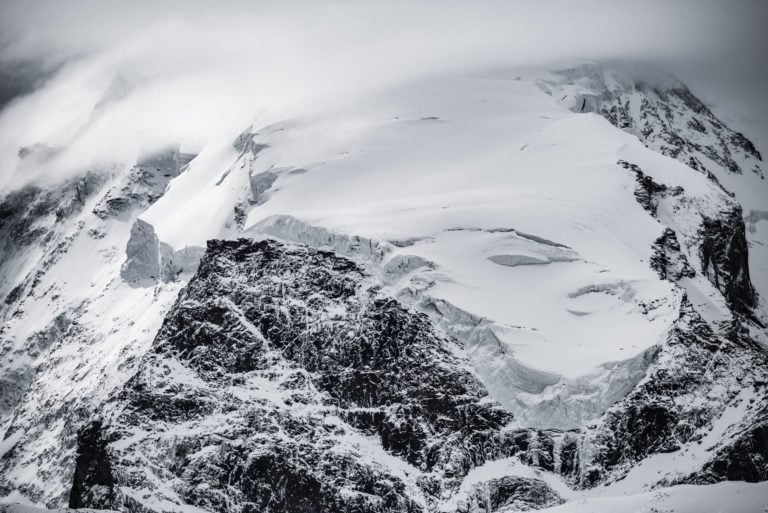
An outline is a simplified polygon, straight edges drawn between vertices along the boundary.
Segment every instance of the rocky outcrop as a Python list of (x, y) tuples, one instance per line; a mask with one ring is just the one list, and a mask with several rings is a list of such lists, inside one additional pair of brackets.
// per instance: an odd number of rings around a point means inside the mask
[(757, 306), (757, 294), (751, 283), (748, 259), (748, 246), (741, 206), (736, 206), (732, 210), (723, 212), (716, 218), (704, 217), (699, 231), (702, 241), (699, 249), (702, 271), (717, 288), (721, 291), (733, 310), (739, 313), (750, 315), (753, 308)]
[(33, 186), (27, 186), (6, 195), (0, 202), (0, 264), (20, 246), (28, 246), (35, 243), (45, 243), (50, 236), (52, 223), (64, 221), (82, 210), (88, 198), (94, 195), (104, 185), (104, 177), (94, 173), (87, 173), (82, 176), (48, 188)]
[(680, 161), (694, 169), (714, 178), (721, 171), (739, 174), (747, 172), (763, 177), (762, 157), (753, 144), (743, 134), (733, 131), (715, 116), (683, 83), (672, 77), (659, 75), (638, 77), (630, 70), (610, 69), (599, 64), (586, 64), (579, 67), (557, 70), (551, 80), (542, 80), (538, 83), (544, 91), (552, 95), (574, 112), (593, 112), (602, 116), (616, 127), (634, 133), (649, 148)]
[(262, 204), (266, 199), (265, 194), (272, 186), (278, 176), (275, 172), (267, 171), (251, 176), (250, 181), (253, 202), (256, 204)]
[(133, 283), (149, 280), (154, 281), (158, 279), (160, 275), (159, 242), (152, 225), (138, 218), (132, 226), (126, 249), (126, 260), (121, 269), (121, 275), (124, 280)]
[(72, 487), (69, 498), (69, 507), (75, 509), (89, 505), (95, 509), (102, 509), (111, 505), (114, 500), (114, 479), (112, 475), (111, 465), (106, 449), (106, 442), (102, 437), (102, 425), (98, 422), (93, 422), (79, 434), (78, 441), (76, 463)]
[(258, 143), (254, 139), (257, 134), (249, 131), (242, 132), (233, 142), (232, 145), (240, 154), (250, 154), (255, 157), (260, 151), (268, 147), (266, 145)]
[[(109, 295), (131, 303), (119, 273), (130, 228), (147, 196), (118, 216), (100, 218), (91, 212), (130, 179), (117, 175), (122, 169), (89, 172), (61, 183), (43, 184), (11, 193), (2, 199), (0, 239), (0, 291), (0, 417), (3, 445), (0, 461), (0, 496), (18, 492), (30, 500), (53, 507), (65, 505), (75, 458), (74, 447), (82, 422), (90, 416), (96, 395), (110, 389), (110, 382), (123, 383), (121, 373), (130, 374), (135, 352), (143, 352), (137, 339), (128, 333), (138, 314), (129, 308), (110, 316), (110, 321), (104, 324), (90, 316)], [(162, 243), (155, 243), (151, 228), (137, 223), (133, 230), (146, 239), (131, 239), (129, 270), (143, 258), (149, 269), (147, 276), (178, 281), (179, 268), (193, 272), (196, 262), (192, 257), (203, 252), (199, 247), (170, 253), (178, 260), (167, 274), (163, 254), (156, 258), (145, 247), (154, 245), (156, 250), (162, 250)], [(109, 336), (123, 337), (126, 342), (106, 343), (120, 353), (120, 364), (105, 372), (107, 357), (96, 348)], [(166, 293), (168, 305), (179, 285), (169, 284), (151, 291), (156, 299)], [(163, 173), (164, 162), (146, 162), (140, 165), (151, 167), (154, 174)], [(110, 324), (111, 335), (99, 329)], [(154, 287), (157, 283), (150, 278), (145, 285)], [(136, 290), (133, 298), (139, 298), (144, 291)], [(94, 365), (103, 370), (90, 373)], [(156, 274), (158, 259), (160, 275)]]
[(657, 213), (659, 196), (666, 192), (667, 188), (665, 185), (656, 183), (652, 178), (644, 174), (641, 168), (635, 164), (622, 160), (618, 160), (617, 164), (635, 174), (637, 184), (635, 188), (634, 195), (638, 203), (650, 214), (655, 217)]
[(121, 269), (121, 276), (124, 281), (139, 286), (153, 284), (160, 280), (167, 282), (176, 280), (180, 274), (194, 272), (204, 251), (202, 248), (194, 246), (175, 251), (167, 244), (159, 241), (152, 225), (138, 218), (132, 226), (129, 239), (126, 248), (126, 260)]
[[(585, 433), (508, 428), (513, 416), (493, 403), (454, 341), (439, 333), (430, 319), (377, 292), (380, 286), (358, 264), (329, 252), (274, 241), (211, 241), (195, 276), (176, 302), (134, 378), (101, 409), (106, 456), (115, 482), (113, 500), (98, 506), (143, 511), (164, 503), (163, 510), (181, 510), (186, 505), (217, 511), (333, 511), (344, 512), (435, 511), (446, 498), (458, 494), (467, 473), (491, 461), (513, 457), (524, 464), (561, 475), (575, 486), (589, 487), (622, 477), (631, 467), (651, 455), (676, 450), (701, 438), (746, 385), (759, 386), (759, 378), (768, 366), (764, 354), (742, 340), (729, 340), (714, 333), (682, 296), (679, 318), (665, 343), (653, 355), (646, 377)], [(511, 507), (535, 508), (559, 503), (559, 497), (542, 482), (509, 475), (483, 481), (456, 503), (456, 511), (491, 511)], [(701, 472), (709, 479), (725, 479), (740, 472), (760, 476), (766, 465), (738, 459), (746, 443), (759, 443), (761, 434), (753, 429), (741, 442), (719, 446), (730, 465), (712, 464)], [(89, 485), (79, 484), (77, 496), (88, 498)], [(84, 498), (83, 506), (95, 507), (97, 503)], [(88, 426), (82, 439), (92, 440)]]
[[(138, 373), (104, 411), (107, 436), (113, 443), (108, 449), (116, 482), (123, 491), (110, 506), (126, 505), (139, 493), (217, 511), (335, 511), (339, 512), (430, 511), (442, 495), (454, 493), (469, 470), (490, 460), (516, 455), (543, 468), (554, 469), (554, 433), (536, 435), (526, 430), (504, 431), (512, 416), (492, 403), (451, 340), (440, 335), (427, 317), (379, 294), (356, 264), (332, 253), (303, 247), (288, 247), (270, 240), (256, 241), (211, 241), (197, 272), (166, 319)], [(538, 485), (499, 483), (498, 501), (540, 501)], [(170, 479), (178, 483), (171, 494), (156, 484)], [(153, 461), (149, 475), (145, 461)]]
[[(749, 276), (744, 274), (746, 254), (733, 201), (705, 181), (697, 198), (655, 172), (621, 160), (638, 203), (661, 224), (640, 226), (652, 248), (641, 255), (666, 283), (657, 283), (652, 274), (603, 280), (562, 292), (565, 300), (610, 301), (656, 322), (655, 345), (625, 359), (603, 363), (587, 375), (571, 378), (525, 366), (501, 339), (505, 326), (450, 304), (434, 285), (453, 278), (435, 262), (402, 249), (441, 235), (398, 233), (390, 243), (309, 225), (289, 216), (273, 216), (255, 227), (254, 240), (211, 241), (204, 257), (202, 248), (172, 249), (138, 215), (161, 194), (179, 161), (166, 155), (153, 164), (141, 163), (119, 178), (102, 201), (76, 199), (45, 206), (46, 191), (28, 189), (11, 203), (24, 214), (2, 227), (17, 226), (21, 251), (37, 252), (40, 243), (49, 245), (33, 274), (3, 290), (5, 318), (18, 320), (11, 331), (2, 326), (4, 362), (14, 360), (0, 380), (0, 392), (14, 409), (2, 440), (0, 496), (16, 493), (39, 503), (138, 511), (307, 512), (498, 512), (549, 507), (564, 500), (553, 489), (597, 487), (622, 479), (637, 466), (648, 475), (648, 486), (740, 479), (768, 480), (765, 427), (768, 373), (765, 351), (751, 339), (760, 327), (749, 319), (757, 297), (749, 303)], [(518, 266), (572, 261), (583, 258), (568, 246), (509, 228), (470, 228), (449, 229), (507, 233), (515, 243), (482, 254), (478, 265), (514, 274), (543, 272), (546, 268)], [(245, 228), (250, 206), (267, 200), (299, 169), (247, 167), (264, 148), (250, 132), (235, 141), (242, 173), (233, 206), (235, 223), (226, 227), (227, 237)], [(77, 255), (58, 269), (64, 277), (87, 253), (89, 265), (101, 265), (97, 284), (81, 278), (66, 292), (47, 282), (31, 309), (36, 274), (72, 239), (59, 239), (53, 224), (59, 210), (70, 234), (79, 232)], [(676, 158), (689, 157), (691, 137), (668, 138), (655, 128), (646, 135), (633, 120), (637, 113), (634, 95), (616, 103), (600, 94), (581, 90), (574, 110), (599, 112), (624, 129), (638, 132), (648, 144), (680, 145)], [(660, 92), (695, 115), (706, 115), (705, 108), (674, 88)], [(721, 166), (701, 145), (691, 166)], [(749, 151), (738, 143), (729, 157), (745, 172)], [(653, 480), (665, 458), (689, 463)], [(34, 324), (22, 312), (42, 312), (50, 300), (52, 317)], [(710, 135), (710, 127), (696, 117), (687, 130)], [(587, 322), (587, 309), (574, 307), (568, 315)], [(277, 236), (294, 243), (260, 240), (265, 236)], [(249, 198), (247, 169), (262, 171), (251, 176)], [(648, 95), (640, 85), (631, 94)]]
[(467, 501), (459, 506), (456, 513), (475, 513), (499, 511), (503, 508), (507, 511), (524, 511), (541, 509), (555, 506), (565, 501), (541, 480), (511, 476), (491, 479), (474, 486), (471, 491)]
[(164, 194), (170, 180), (179, 175), (195, 155), (180, 153), (176, 147), (168, 150), (149, 155), (138, 161), (99, 201), (93, 209), (93, 213), (103, 219), (113, 217), (128, 219), (133, 210), (144, 210), (159, 199)]
[[(726, 209), (714, 212), (709, 209), (705, 211), (694, 211), (700, 220), (697, 233), (689, 234), (690, 244), (698, 255), (702, 273), (723, 295), (733, 311), (760, 323), (751, 310), (758, 305), (758, 297), (750, 279), (748, 249), (745, 223), (740, 205), (728, 200), (721, 205)], [(685, 192), (681, 187), (669, 188), (644, 174), (638, 165), (620, 159), (617, 164), (635, 174), (637, 185), (635, 191), (636, 200), (651, 215), (658, 218), (657, 210), (660, 201), (667, 201), (673, 210), (680, 210), (696, 203), (686, 198)], [(681, 248), (677, 233), (666, 227), (664, 232), (654, 243), (654, 253), (651, 259), (651, 266), (662, 278), (677, 281), (683, 277), (691, 277), (696, 274)]]
[(681, 247), (676, 234), (673, 230), (666, 228), (663, 233), (654, 243), (653, 248), (654, 252), (650, 261), (650, 265), (658, 274), (660, 278), (676, 282), (685, 277), (691, 278), (696, 274), (694, 269), (689, 264), (687, 258), (681, 250)]
[[(689, 252), (700, 257), (702, 274), (721, 292), (734, 316), (730, 327), (709, 326), (683, 294), (679, 318), (645, 379), (624, 399), (607, 412), (596, 436), (588, 439), (593, 466), (586, 483), (619, 475), (649, 455), (680, 450), (687, 444), (698, 443), (728, 407), (741, 402), (742, 389), (754, 387), (763, 405), (766, 392), (765, 378), (768, 374), (768, 356), (742, 326), (742, 322), (760, 323), (751, 310), (757, 306), (757, 298), (749, 278), (745, 227), (739, 206), (727, 199), (723, 204), (729, 208), (711, 216), (695, 211), (701, 219), (697, 233), (688, 235)], [(743, 419), (730, 419), (740, 432), (719, 440), (717, 446), (708, 448), (714, 455), (699, 470), (679, 480), (685, 482), (712, 482), (729, 479), (762, 480), (768, 471), (768, 459), (760, 445), (764, 437), (765, 414), (745, 413)], [(696, 276), (675, 231), (667, 227), (654, 243), (650, 266), (664, 279), (675, 282)], [(686, 198), (685, 191), (657, 184), (636, 165), (620, 160), (619, 165), (635, 173), (637, 182), (636, 200), (656, 218), (659, 202), (667, 202), (667, 209), (679, 212), (696, 202)]]
[(733, 441), (718, 451), (714, 458), (705, 465), (701, 471), (688, 478), (688, 482), (702, 484), (725, 480), (756, 482), (768, 480), (768, 413), (764, 408), (759, 417), (759, 421), (740, 432)]
[[(687, 300), (683, 298), (679, 318), (645, 379), (624, 399), (609, 409), (594, 435), (587, 438), (589, 457), (581, 461), (582, 470), (591, 469), (582, 484), (588, 486), (605, 478), (614, 479), (623, 475), (638, 462), (652, 454), (679, 451), (684, 445), (699, 442), (733, 402), (739, 402), (743, 387), (754, 387), (762, 397), (766, 394), (765, 379), (768, 375), (768, 355), (749, 340), (732, 340), (716, 334), (701, 318)], [(707, 475), (710, 480), (724, 480), (736, 475), (764, 475), (768, 470), (768, 462), (760, 456), (761, 450), (755, 451), (756, 459), (743, 456), (761, 440), (763, 426), (750, 415), (742, 419), (730, 419), (749, 433), (744, 443), (726, 439), (719, 440), (714, 452), (719, 454), (694, 475)], [(721, 464), (721, 460), (730, 461), (733, 465)]]
[(81, 176), (48, 186), (27, 186), (9, 193), (0, 200), (0, 418), (18, 404), (32, 379), (34, 360), (66, 333), (72, 321), (71, 311), (78, 309), (74, 304), (65, 312), (60, 312), (48, 324), (26, 332), (20, 340), (9, 333), (10, 321), (22, 318), (28, 296), (41, 292), (40, 283), (49, 271), (69, 249), (81, 226), (79, 219), (86, 206), (104, 186), (105, 176), (88, 171)]

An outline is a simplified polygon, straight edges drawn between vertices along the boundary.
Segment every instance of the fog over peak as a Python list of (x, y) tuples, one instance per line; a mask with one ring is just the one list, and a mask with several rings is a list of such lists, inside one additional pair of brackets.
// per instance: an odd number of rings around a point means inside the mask
[[(619, 59), (654, 63), (680, 76), (714, 102), (730, 97), (736, 123), (753, 130), (758, 143), (765, 142), (762, 130), (766, 102), (761, 99), (768, 49), (760, 21), (768, 10), (762, 1), (615, 2), (594, 0), (579, 2), (427, 1), (159, 2), (82, 2), (6, 1), (0, 7), (0, 39), (4, 81), (12, 80), (11, 99), (0, 114), (0, 188), (71, 173), (84, 168), (133, 161), (140, 155), (175, 143), (194, 153), (210, 142), (233, 136), (256, 119), (265, 123), (308, 113), (318, 106), (344, 105), (377, 90), (430, 75), (501, 66), (553, 66), (579, 59)], [(19, 166), (18, 149), (36, 143), (62, 150), (46, 163), (25, 169)], [(738, 117), (747, 111), (753, 118)]]

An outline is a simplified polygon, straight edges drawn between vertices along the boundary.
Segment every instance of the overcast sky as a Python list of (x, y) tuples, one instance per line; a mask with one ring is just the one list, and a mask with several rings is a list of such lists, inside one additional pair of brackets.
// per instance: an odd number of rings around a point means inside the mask
[(195, 1), (78, 1), (0, 0), (0, 101), (23, 91), (0, 111), (0, 189), (17, 177), (17, 148), (38, 142), (69, 148), (57, 162), (57, 170), (75, 169), (108, 161), (129, 161), (142, 152), (177, 141), (191, 152), (247, 126), (256, 116), (266, 119), (298, 115), (318, 103), (345, 102), (376, 89), (431, 74), (503, 65), (553, 65), (577, 59), (621, 59), (650, 61), (680, 76), (720, 115), (753, 138), (761, 149), (768, 148), (768, 104), (764, 97), (768, 61), (768, 0), (521, 1), (501, 0), (315, 1), (213, 2)]

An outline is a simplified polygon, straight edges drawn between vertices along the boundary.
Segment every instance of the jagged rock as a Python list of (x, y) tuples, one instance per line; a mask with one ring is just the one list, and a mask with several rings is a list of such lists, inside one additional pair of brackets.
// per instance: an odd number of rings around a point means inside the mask
[(717, 168), (739, 174), (746, 170), (763, 178), (762, 156), (743, 134), (733, 131), (718, 119), (683, 83), (669, 76), (635, 78), (631, 72), (605, 68), (599, 64), (586, 64), (581, 66), (557, 71), (553, 80), (543, 80), (539, 83), (544, 91), (556, 97), (574, 112), (592, 112), (602, 115), (613, 125), (636, 134), (647, 147), (678, 160), (707, 175)]
[[(591, 486), (605, 479), (620, 478), (637, 462), (652, 454), (677, 451), (684, 444), (692, 442), (725, 411), (728, 404), (738, 396), (745, 386), (762, 386), (768, 371), (768, 355), (751, 341), (717, 335), (683, 296), (679, 317), (646, 377), (628, 396), (608, 410), (595, 435), (585, 441), (589, 446), (589, 457), (580, 461), (581, 486)], [(729, 444), (727, 440), (720, 441), (719, 455), (695, 475), (706, 475), (710, 481), (729, 479), (729, 475), (764, 475), (768, 470), (768, 461), (762, 458), (755, 460), (743, 456), (756, 442), (760, 444), (762, 424), (749, 417), (742, 421), (743, 427), (756, 435), (744, 444)], [(733, 466), (715, 463), (719, 460), (731, 461)], [(705, 399), (693, 402), (693, 397)]]
[(126, 249), (126, 260), (121, 269), (121, 276), (126, 282), (137, 283), (146, 280), (156, 281), (160, 276), (159, 242), (152, 225), (138, 218), (132, 226)]
[(738, 480), (750, 482), (758, 482), (768, 480), (768, 412), (764, 411), (759, 422), (750, 426), (742, 432), (738, 434), (735, 440), (719, 450), (712, 460), (705, 465), (702, 470), (687, 481), (701, 484), (723, 480)]
[(164, 194), (170, 180), (179, 175), (195, 156), (191, 154), (180, 153), (176, 147), (147, 156), (142, 159), (113, 187), (106, 194), (93, 209), (93, 213), (103, 219), (110, 217), (126, 217), (132, 211), (138, 209), (145, 209), (158, 200)]
[(152, 225), (138, 218), (132, 227), (130, 236), (126, 249), (126, 260), (121, 269), (121, 277), (127, 282), (136, 284), (156, 282), (160, 280), (167, 282), (174, 281), (183, 273), (194, 273), (205, 250), (197, 246), (187, 247), (177, 251), (167, 244), (159, 241)]
[[(121, 259), (113, 237), (162, 194), (179, 161), (167, 155), (140, 163), (123, 176), (94, 209), (101, 220), (87, 214), (70, 222), (94, 194), (88, 183), (73, 187), (66, 199), (32, 187), (0, 207), (0, 229), (36, 259), (39, 245), (45, 255), (28, 275), (2, 285), (4, 318), (11, 319), (25, 308), (40, 313), (41, 297), (67, 314), (42, 331), (0, 329), (4, 349), (19, 340), (20, 350), (3, 352), (0, 361), (28, 358), (2, 374), (0, 393), (14, 401), (27, 394), (6, 425), (0, 469), (0, 496), (13, 493), (53, 507), (62, 505), (68, 490), (73, 503), (132, 511), (180, 511), (195, 507), (209, 511), (435, 512), (464, 507), (470, 511), (527, 509), (557, 504), (561, 500), (543, 481), (517, 476), (557, 474), (574, 487), (596, 487), (619, 480), (638, 464), (654, 466), (657, 454), (684, 449), (686, 459), (700, 443), (706, 443), (679, 482), (708, 483), (725, 479), (766, 480), (766, 352), (751, 339), (760, 327), (723, 300), (690, 266), (705, 243), (710, 280), (741, 298), (744, 289), (742, 242), (722, 235), (739, 231), (730, 200), (703, 180), (705, 194), (695, 197), (671, 183), (675, 174), (663, 175), (627, 162), (619, 163), (635, 174), (637, 201), (662, 224), (649, 263), (663, 278), (680, 284), (658, 284), (651, 275), (577, 288), (575, 292), (621, 289), (620, 302), (660, 321), (658, 345), (623, 360), (601, 364), (592, 375), (572, 379), (523, 365), (493, 331), (502, 325), (436, 298), (435, 279), (451, 279), (432, 261), (399, 250), (439, 238), (380, 227), (392, 243), (314, 227), (286, 215), (269, 218), (254, 229), (305, 244), (311, 248), (262, 241), (213, 241), (193, 280), (172, 307), (173, 297), (196, 269), (203, 249), (192, 247), (176, 251), (136, 222), (132, 250), (150, 264), (145, 290), (130, 289), (112, 277)], [(699, 144), (697, 137), (718, 137), (727, 131), (707, 123), (706, 108), (685, 90), (619, 83), (637, 95), (615, 101), (587, 88), (574, 95), (574, 110), (597, 112), (715, 180), (722, 154), (715, 144)], [(50, 282), (42, 292), (33, 285), (76, 233), (83, 222), (78, 251), (95, 249), (89, 262), (105, 262), (104, 289), (81, 279), (66, 293)], [(244, 229), (251, 202), (244, 197), (249, 183), (231, 181), (238, 203), (218, 205), (235, 216), (222, 232), (228, 236)], [(690, 283), (703, 289), (724, 321), (703, 319), (682, 293)], [(455, 228), (505, 234), (552, 248), (551, 255), (579, 254), (562, 244), (506, 228)], [(249, 132), (236, 143), (241, 180), (262, 148)], [(490, 400), (487, 368), (506, 373), (501, 382), (513, 398), (501, 407)], [(654, 95), (669, 103), (669, 135), (649, 116), (647, 126), (634, 122), (638, 111), (652, 113), (659, 105)], [(254, 187), (254, 201), (263, 201), (279, 176), (301, 170), (272, 167)], [(745, 173), (757, 154), (736, 133), (730, 157)], [(482, 254), (479, 263), (519, 264), (522, 255), (506, 249)], [(515, 460), (507, 475), (482, 476), (484, 466), (496, 468), (503, 459)], [(641, 286), (660, 287), (659, 299), (631, 299)], [(527, 410), (564, 430), (535, 429)], [(519, 406), (512, 425), (513, 401), (525, 393), (539, 396)], [(471, 359), (478, 348), (488, 351), (484, 370)], [(56, 220), (73, 229), (60, 238)], [(20, 325), (41, 327), (19, 313)], [(151, 346), (162, 314), (166, 321)], [(458, 223), (473, 222), (449, 210)], [(634, 101), (646, 95), (645, 108)], [(671, 484), (661, 475), (656, 485)]]
[[(432, 511), (443, 496), (455, 493), (467, 472), (492, 460), (514, 457), (525, 464), (560, 474), (577, 486), (589, 487), (622, 476), (633, 464), (654, 453), (674, 451), (714, 421), (749, 376), (732, 369), (766, 368), (765, 354), (715, 334), (683, 297), (679, 318), (666, 343), (655, 353), (647, 378), (609, 410), (591, 434), (504, 428), (512, 416), (487, 401), (487, 392), (450, 348), (452, 341), (439, 335), (427, 317), (379, 294), (359, 265), (329, 252), (283, 245), (270, 240), (256, 241), (211, 241), (195, 276), (171, 310), (137, 375), (103, 408), (104, 436), (117, 489), (164, 495), (153, 483), (176, 479), (174, 501), (216, 511), (306, 510), (347, 512)], [(542, 506), (560, 501), (547, 487), (508, 476), (488, 484), (474, 500), (478, 507)], [(749, 450), (735, 443), (732, 449), (722, 448), (733, 463), (725, 471), (713, 463), (708, 479), (723, 479), (740, 472), (764, 472), (764, 466), (752, 471), (739, 455)], [(413, 470), (404, 474), (387, 464), (374, 466), (369, 451), (396, 458)], [(695, 395), (708, 398), (724, 391), (727, 399), (704, 404), (676, 399)], [(111, 507), (133, 500), (117, 491)], [(364, 452), (359, 444), (362, 435), (369, 437)], [(155, 477), (145, 474), (150, 461)]]
[(249, 131), (247, 131), (240, 134), (233, 142), (233, 146), (240, 154), (249, 153), (253, 156), (256, 156), (259, 152), (268, 147), (267, 145), (257, 143), (254, 139), (256, 134)]
[(638, 165), (620, 159), (617, 164), (635, 173), (637, 184), (634, 195), (640, 205), (653, 216), (656, 216), (658, 205), (658, 195), (666, 191), (666, 186), (654, 182), (652, 178), (645, 175)]
[(751, 283), (750, 278), (748, 259), (748, 246), (741, 206), (736, 206), (730, 211), (724, 212), (717, 218), (704, 217), (699, 233), (702, 239), (699, 253), (701, 260), (702, 271), (709, 279), (723, 294), (733, 309), (739, 313), (750, 314), (752, 309), (757, 305), (757, 294)]
[(87, 505), (95, 509), (106, 509), (112, 507), (114, 500), (114, 480), (106, 447), (106, 442), (102, 437), (102, 425), (96, 420), (82, 431), (78, 437), (77, 456), (73, 482), (69, 498), (69, 508), (82, 508)]
[(96, 510), (88, 508), (80, 508), (76, 509), (66, 508), (55, 508), (57, 509), (42, 508), (15, 503), (8, 503), (6, 504), (0, 504), (0, 513), (75, 513), (73, 512), (82, 513), (109, 513), (108, 510)]
[(457, 513), (471, 513), (492, 512), (499, 511), (504, 507), (504, 511), (524, 511), (541, 509), (558, 505), (565, 502), (557, 493), (553, 491), (542, 480), (510, 476), (492, 479), (475, 485), (470, 493), (468, 501), (457, 509)]
[(651, 258), (650, 263), (651, 267), (657, 272), (660, 278), (672, 281), (678, 281), (684, 277), (691, 277), (695, 276), (695, 271), (689, 264), (687, 258), (681, 251), (680, 243), (678, 242), (676, 233), (672, 230), (666, 227), (663, 234), (654, 242), (654, 253)]
[(269, 190), (277, 178), (277, 174), (267, 171), (251, 176), (250, 181), (253, 200), (256, 204), (262, 204), (265, 200), (264, 194)]
[(11, 253), (16, 245), (29, 245), (42, 240), (49, 231), (47, 219), (60, 222), (81, 211), (87, 199), (96, 193), (104, 183), (104, 176), (89, 172), (82, 176), (46, 189), (35, 186), (26, 186), (5, 196), (0, 203), (0, 241), (3, 245), (5, 254)]
[[(166, 319), (138, 374), (105, 410), (109, 440), (127, 440), (133, 428), (147, 433), (134, 443), (119, 443), (108, 448), (117, 484), (156, 493), (141, 466), (135, 468), (131, 461), (146, 458), (158, 462), (158, 478), (179, 477), (178, 498), (188, 504), (221, 511), (259, 511), (269, 508), (284, 511), (423, 511), (442, 491), (454, 489), (469, 470), (492, 459), (516, 455), (543, 468), (554, 469), (553, 434), (532, 434), (527, 430), (501, 432), (512, 416), (486, 400), (488, 395), (451, 348), (453, 342), (439, 335), (425, 315), (412, 312), (391, 298), (377, 297), (376, 287), (365, 285), (365, 273), (354, 263), (329, 252), (286, 246), (270, 240), (211, 241), (197, 272)], [(403, 475), (387, 465), (376, 466), (351, 443), (364, 433), (374, 438), (373, 446), (411, 465), (415, 475)], [(168, 440), (160, 425), (208, 426)], [(177, 455), (172, 461), (163, 460), (168, 450)]]
[[(725, 205), (729, 208), (715, 214), (698, 212), (701, 222), (695, 242), (700, 260), (702, 272), (715, 287), (721, 291), (733, 310), (757, 321), (751, 310), (757, 306), (757, 294), (751, 283), (749, 269), (748, 246), (746, 235), (746, 227), (741, 207), (729, 200)], [(651, 260), (651, 267), (658, 272), (661, 277), (675, 281), (684, 276), (692, 277), (694, 273), (685, 255), (681, 252), (680, 243), (676, 233), (667, 227), (664, 233), (654, 243), (654, 254)], [(638, 185), (635, 191), (636, 200), (652, 215), (656, 218), (659, 201), (666, 199), (685, 200), (685, 191), (679, 188), (668, 188), (664, 185), (656, 183), (636, 165), (620, 159), (617, 164), (635, 173)]]
[[(67, 180), (49, 187), (27, 186), (9, 193), (0, 200), (0, 296), (4, 300), (0, 304), (0, 315), (6, 312), (19, 307), (25, 296), (34, 290), (42, 276), (68, 248), (74, 237), (64, 226), (71, 226), (72, 219), (81, 213), (86, 204), (103, 186), (106, 178), (100, 174), (87, 172), (81, 176)], [(29, 250), (40, 249), (47, 255), (41, 259), (39, 268), (24, 275), (18, 275), (19, 259), (25, 258)]]

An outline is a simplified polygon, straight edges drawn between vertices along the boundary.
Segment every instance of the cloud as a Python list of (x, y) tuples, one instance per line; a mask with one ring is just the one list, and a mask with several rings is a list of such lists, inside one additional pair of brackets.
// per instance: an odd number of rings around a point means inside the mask
[[(89, 168), (134, 161), (139, 154), (177, 143), (192, 153), (212, 142), (233, 136), (255, 119), (266, 122), (307, 114), (317, 106), (342, 105), (394, 84), (458, 70), (499, 66), (542, 66), (581, 58), (618, 58), (654, 60), (695, 74), (707, 69), (720, 69), (757, 83), (762, 77), (754, 65), (767, 53), (756, 17), (764, 9), (761, 2), (682, 1), (678, 2), (562, 1), (547, 2), (484, 0), (470, 2), (453, 0), (208, 2), (192, 0), (174, 2), (56, 1), (5, 1), (0, 8), (0, 63), (37, 62), (41, 69), (59, 70), (34, 92), (14, 99), (0, 114), (0, 189), (46, 178), (57, 178)], [(31, 166), (19, 166), (18, 149), (36, 143), (60, 149), (51, 160)]]

